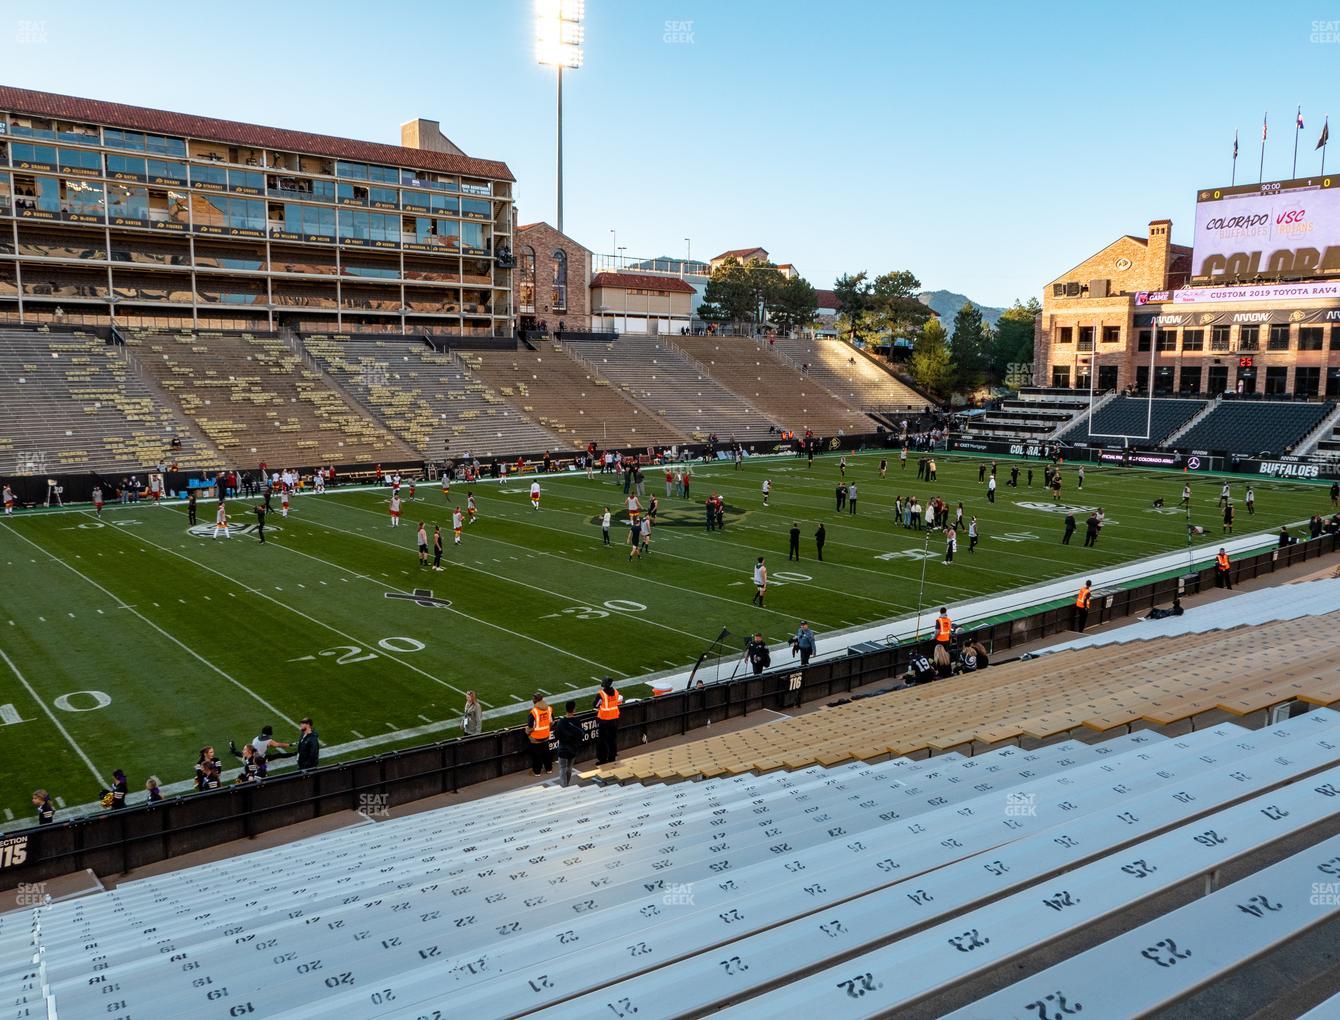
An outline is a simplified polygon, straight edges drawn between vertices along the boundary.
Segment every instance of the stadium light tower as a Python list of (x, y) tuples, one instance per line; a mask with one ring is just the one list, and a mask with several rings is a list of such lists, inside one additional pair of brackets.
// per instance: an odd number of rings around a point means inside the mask
[(536, 53), (539, 64), (555, 67), (557, 74), (556, 219), (557, 231), (563, 233), (563, 73), (565, 68), (577, 69), (582, 66), (584, 55), (582, 47), (583, 35), (584, 0), (536, 0)]

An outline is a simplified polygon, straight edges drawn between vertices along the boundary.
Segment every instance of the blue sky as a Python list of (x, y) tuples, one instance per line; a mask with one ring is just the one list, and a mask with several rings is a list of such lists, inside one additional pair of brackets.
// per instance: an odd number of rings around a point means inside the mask
[[(1340, 3), (919, 3), (775, 0), (587, 0), (586, 67), (566, 75), (566, 231), (599, 253), (611, 250), (611, 227), (628, 256), (683, 255), (689, 236), (695, 257), (759, 243), (821, 287), (843, 271), (911, 268), (928, 288), (957, 289), (988, 305), (1040, 293), (1041, 285), (1123, 233), (1142, 234), (1150, 218), (1172, 217), (1175, 241), (1189, 243), (1195, 189), (1228, 182), (1234, 129), (1241, 131), (1238, 181), (1256, 180), (1262, 113), (1270, 110), (1265, 179), (1289, 176), (1295, 107), (1304, 105), (1299, 174), (1318, 171), (1314, 145), (1324, 114), (1340, 112)], [(6, 84), (389, 142), (398, 141), (398, 124), (417, 115), (436, 120), (468, 154), (506, 160), (517, 177), (522, 220), (553, 219), (554, 73), (535, 64), (530, 0), (290, 4), (244, 0), (208, 7), (130, 0), (118, 5), (74, 2), (0, 10), (0, 80)], [(1340, 172), (1340, 135), (1328, 162)]]

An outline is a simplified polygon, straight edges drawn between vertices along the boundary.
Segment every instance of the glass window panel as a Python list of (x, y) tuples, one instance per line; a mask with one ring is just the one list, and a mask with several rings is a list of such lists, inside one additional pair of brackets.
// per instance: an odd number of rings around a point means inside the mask
[(115, 178), (124, 177), (140, 179), (146, 176), (146, 162), (143, 158), (108, 154), (106, 158), (108, 175)]
[(148, 190), (143, 187), (131, 187), (110, 183), (107, 190), (108, 210), (110, 217), (143, 221), (148, 219)]
[(466, 217), (473, 217), (488, 220), (492, 218), (492, 206), (490, 202), (477, 199), (462, 198), (461, 203), (461, 216)]
[(216, 167), (192, 165), (190, 169), (191, 181), (192, 186), (208, 185), (222, 187), (226, 185), (226, 171), (221, 167)]
[(364, 164), (342, 161), (336, 161), (336, 176), (346, 178), (365, 180), (368, 178), (368, 166)]
[(59, 161), (62, 169), (76, 169), (85, 170), (96, 173), (101, 171), (102, 167), (101, 157), (99, 153), (85, 150), (64, 148), (59, 151)]
[(398, 172), (396, 168), (381, 166), (370, 166), (368, 176), (371, 181), (383, 183), (393, 184), (397, 183), (399, 176)]
[(147, 173), (152, 183), (185, 183), (187, 179), (187, 164), (154, 159), (148, 159), (147, 164)]
[(16, 165), (29, 164), (40, 164), (55, 166), (57, 162), (57, 151), (54, 146), (36, 145), (29, 143), (14, 143), (12, 147), (13, 161)]
[(229, 187), (235, 188), (246, 188), (259, 192), (264, 190), (264, 177), (260, 172), (232, 170), (228, 172)]
[(395, 188), (373, 187), (369, 189), (369, 199), (374, 207), (399, 208), (399, 193)]
[(229, 199), (223, 196), (192, 194), (191, 199), (193, 221), (196, 225), (215, 226), (224, 226), (227, 222), (227, 210)]
[(12, 211), (12, 203), (11, 182), (8, 174), (0, 174), (0, 214), (9, 215)]
[(83, 216), (94, 216), (101, 219), (104, 211), (104, 197), (103, 186), (99, 183), (77, 179), (64, 179), (62, 183), (62, 211)]
[(114, 129), (105, 129), (104, 134), (104, 144), (111, 147), (141, 151), (145, 151), (145, 141), (143, 133)]
[(483, 224), (468, 222), (459, 223), (462, 247), (482, 249), (484, 244)]

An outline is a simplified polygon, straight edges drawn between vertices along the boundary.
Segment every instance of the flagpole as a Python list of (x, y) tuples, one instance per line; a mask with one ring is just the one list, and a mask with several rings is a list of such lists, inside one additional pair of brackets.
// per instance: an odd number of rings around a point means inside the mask
[(1263, 129), (1261, 143), (1260, 160), (1258, 178), (1258, 183), (1263, 183), (1263, 174), (1264, 152), (1266, 140), (1268, 133), (1268, 112), (1263, 118)]
[(1236, 161), (1238, 157), (1238, 131), (1235, 129), (1235, 137), (1233, 149), (1231, 186), (1235, 186), (1236, 180)]
[(1301, 104), (1297, 109), (1295, 124), (1295, 135), (1293, 157), (1293, 163), (1291, 173), (1291, 179), (1296, 178), (1296, 167), (1298, 140), (1302, 125), (1301, 110)]

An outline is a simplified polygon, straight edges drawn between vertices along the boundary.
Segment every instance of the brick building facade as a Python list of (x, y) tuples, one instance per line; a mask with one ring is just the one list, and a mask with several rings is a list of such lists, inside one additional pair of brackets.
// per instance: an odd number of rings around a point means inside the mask
[(1035, 383), (1097, 392), (1114, 389), (1209, 396), (1232, 392), (1301, 397), (1340, 396), (1340, 302), (1333, 296), (1307, 296), (1306, 280), (1284, 289), (1265, 286), (1190, 286), (1191, 248), (1171, 243), (1171, 220), (1151, 220), (1146, 237), (1123, 236), (1046, 285), (1035, 335)]
[(516, 233), (515, 303), (518, 329), (532, 329), (544, 323), (551, 332), (559, 329), (588, 330), (590, 321), (589, 287), (592, 273), (592, 252), (544, 221), (518, 226)]

